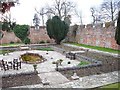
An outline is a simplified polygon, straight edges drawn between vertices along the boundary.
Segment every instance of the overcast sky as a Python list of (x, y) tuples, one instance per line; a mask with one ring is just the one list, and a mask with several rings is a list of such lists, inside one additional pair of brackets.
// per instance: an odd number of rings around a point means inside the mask
[[(20, 4), (15, 6), (16, 7), (12, 7), (11, 10), (12, 19), (13, 18), (15, 18), (17, 23), (22, 24), (27, 24), (32, 25), (32, 21), (35, 13), (35, 9), (33, 8), (37, 8), (40, 9), (42, 7), (46, 6), (47, 4), (52, 5), (53, 1), (54, 0), (19, 0), (20, 2)], [(82, 11), (83, 21), (84, 24), (91, 23), (91, 18), (90, 7), (93, 6), (99, 6), (103, 0), (71, 0), (71, 1), (76, 3), (77, 9)], [(74, 17), (76, 16), (73, 16), (71, 17), (72, 21), (72, 24), (80, 23), (79, 22), (78, 18)], [(39, 22), (42, 24), (42, 21)]]

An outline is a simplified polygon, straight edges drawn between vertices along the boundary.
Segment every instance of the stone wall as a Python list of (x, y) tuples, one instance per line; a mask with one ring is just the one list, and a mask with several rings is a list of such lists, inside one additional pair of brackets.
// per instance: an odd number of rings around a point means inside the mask
[[(47, 32), (45, 28), (44, 27), (40, 27), (40, 29), (39, 30), (35, 30), (35, 28), (33, 27), (30, 28), (30, 33), (28, 37), (30, 38), (32, 44), (33, 43), (41, 43), (39, 42), (43, 41), (47, 42), (45, 41), (49, 42), (47, 41), (51, 42), (54, 42), (54, 40), (50, 39), (48, 35), (47, 36)], [(10, 32), (2, 31), (1, 29), (1, 31), (4, 35), (2, 39), (0, 40), (0, 44), (14, 42), (21, 42), (21, 40), (15, 36), (14, 32)]]
[(107, 23), (109, 22), (105, 23), (105, 27), (103, 27), (103, 24), (98, 24), (94, 26), (91, 24), (86, 25), (82, 25), (78, 26), (79, 27), (75, 30), (74, 31), (74, 26), (71, 27), (69, 32), (68, 34), (68, 38), (67, 38), (69, 42), (76, 42), (82, 44), (90, 45), (95, 46), (105, 47), (107, 48), (118, 49), (118, 45), (116, 44), (115, 37), (115, 29), (116, 29), (114, 25), (114, 23), (110, 22), (112, 23)]

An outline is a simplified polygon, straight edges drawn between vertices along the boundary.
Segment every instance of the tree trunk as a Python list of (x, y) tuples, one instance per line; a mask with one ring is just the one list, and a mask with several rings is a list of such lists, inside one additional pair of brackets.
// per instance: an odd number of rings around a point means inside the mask
[(59, 44), (60, 46), (60, 41), (59, 40), (55, 40), (56, 44)]
[(111, 6), (110, 4), (111, 8), (111, 13), (112, 17), (111, 15), (111, 21), (114, 21), (114, 18), (113, 13), (114, 15), (113, 8), (113, 4), (111, 0)]

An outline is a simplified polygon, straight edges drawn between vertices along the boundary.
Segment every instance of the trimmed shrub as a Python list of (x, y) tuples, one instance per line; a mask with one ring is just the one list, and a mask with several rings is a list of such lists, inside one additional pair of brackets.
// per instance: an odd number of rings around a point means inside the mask
[(10, 44), (14, 44), (13, 40), (12, 42), (11, 40)]
[(41, 44), (46, 42), (42, 40), (43, 41), (38, 42)]
[(27, 37), (26, 37), (23, 42), (25, 44), (30, 44), (30, 39)]
[(55, 60), (54, 62), (53, 60), (52, 64), (56, 64)]
[(48, 41), (47, 39), (46, 43), (50, 43), (49, 39)]

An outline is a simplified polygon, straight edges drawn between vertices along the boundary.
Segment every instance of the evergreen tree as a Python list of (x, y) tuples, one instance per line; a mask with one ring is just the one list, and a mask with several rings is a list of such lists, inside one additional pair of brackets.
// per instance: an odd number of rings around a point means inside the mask
[(13, 30), (16, 36), (23, 42), (24, 42), (24, 41), (27, 37), (29, 34), (29, 26), (27, 25), (16, 25)]
[(53, 38), (57, 44), (61, 44), (60, 43), (66, 36), (68, 32), (69, 26), (57, 16), (55, 16), (51, 19), (48, 19), (46, 24), (47, 28), (47, 32), (50, 38)]
[(118, 16), (117, 25), (116, 29), (115, 38), (117, 44), (120, 45), (120, 12), (119, 10)]

